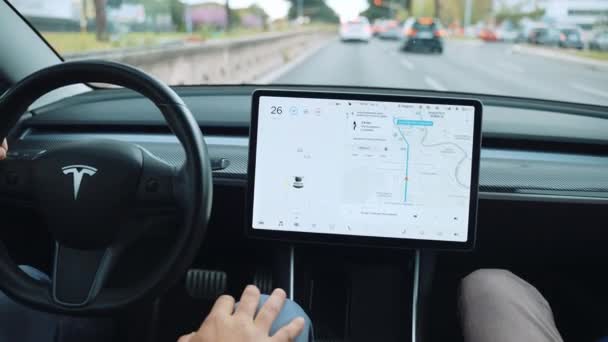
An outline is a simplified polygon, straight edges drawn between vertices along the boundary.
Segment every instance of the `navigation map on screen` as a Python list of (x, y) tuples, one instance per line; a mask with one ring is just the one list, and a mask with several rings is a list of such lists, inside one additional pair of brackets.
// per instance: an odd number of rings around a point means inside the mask
[(473, 106), (440, 104), (382, 102), (354, 100), (260, 96), (259, 103), (253, 198), (253, 229), (393, 238), (465, 242), (468, 237), (470, 196), (475, 110)]

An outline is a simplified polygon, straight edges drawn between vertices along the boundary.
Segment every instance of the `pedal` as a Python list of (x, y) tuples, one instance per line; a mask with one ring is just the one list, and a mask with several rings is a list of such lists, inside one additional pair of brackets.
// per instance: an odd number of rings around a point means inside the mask
[(273, 289), (273, 280), (271, 272), (267, 270), (257, 270), (254, 275), (253, 284), (258, 287), (261, 293), (266, 294), (270, 294)]
[(195, 269), (190, 269), (187, 273), (185, 281), (185, 287), (187, 292), (192, 298), (199, 299), (214, 300), (226, 291), (227, 277), (226, 273), (222, 271)]

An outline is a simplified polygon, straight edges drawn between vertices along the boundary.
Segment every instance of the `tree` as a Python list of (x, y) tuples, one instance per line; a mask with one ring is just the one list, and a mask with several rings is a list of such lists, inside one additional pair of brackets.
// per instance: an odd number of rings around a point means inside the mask
[(391, 13), (388, 7), (385, 7), (385, 3), (389, 0), (384, 0), (380, 6), (378, 0), (368, 0), (369, 5), (367, 9), (359, 14), (366, 17), (370, 20), (373, 20), (381, 18), (388, 18)]
[(171, 18), (178, 31), (185, 31), (185, 27), (184, 16), (185, 7), (183, 3), (181, 1), (177, 0), (170, 0), (170, 4)]
[[(326, 4), (324, 0), (303, 0), (303, 15), (311, 18), (312, 21), (326, 22), (331, 23), (339, 23), (339, 18), (333, 9)], [(289, 0), (291, 6), (288, 12), (288, 18), (293, 19), (297, 18), (298, 14), (297, 7), (298, 0)]]
[[(417, 17), (422, 16), (432, 16), (439, 17), (441, 21), (447, 24), (455, 22), (462, 22), (464, 18), (465, 8), (465, 0), (412, 0), (412, 10), (410, 13)], [(471, 22), (474, 23), (486, 19), (492, 14), (493, 0), (472, 0), (472, 15)]]
[(493, 6), (493, 0), (473, 0), (472, 23), (478, 22), (482, 20), (486, 20), (491, 15)]
[(107, 41), (109, 38), (107, 32), (107, 27), (106, 4), (106, 0), (94, 0), (95, 12), (96, 36), (97, 41)]
[(230, 7), (229, 2), (229, 0), (225, 0), (226, 21), (226, 31), (229, 31), (231, 28), (233, 23), (232, 22), (232, 16)]
[(407, 16), (411, 13), (410, 9), (413, 0), (368, 0), (368, 8), (364, 11), (359, 14), (364, 16), (371, 20), (382, 18), (387, 18), (394, 19), (403, 20), (407, 19)]
[(524, 18), (539, 19), (544, 16), (545, 12), (543, 9), (537, 8), (533, 10), (528, 12), (522, 11), (519, 6), (511, 7), (506, 7), (504, 6), (496, 12), (495, 17), (497, 22), (501, 23), (505, 21), (508, 21), (516, 25)]
[(412, 8), (412, 14), (416, 17), (430, 17), (434, 15), (434, 8), (435, 0), (411, 0), (413, 1)]
[(441, 1), (439, 0), (434, 0), (434, 17), (436, 18), (440, 18), (441, 16)]

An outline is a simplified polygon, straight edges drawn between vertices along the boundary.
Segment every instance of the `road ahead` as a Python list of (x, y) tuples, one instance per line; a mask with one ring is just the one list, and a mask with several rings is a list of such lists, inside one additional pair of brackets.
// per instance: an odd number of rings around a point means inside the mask
[(272, 82), (272, 83), (370, 86), (457, 91), (552, 99), (566, 101), (608, 105), (608, 68), (599, 69), (571, 62), (561, 61), (539, 56), (522, 54), (512, 52), (512, 45), (497, 43), (485, 43), (478, 41), (446, 41), (443, 55), (437, 55), (400, 52), (400, 42), (374, 39), (369, 43), (343, 43), (336, 39)]

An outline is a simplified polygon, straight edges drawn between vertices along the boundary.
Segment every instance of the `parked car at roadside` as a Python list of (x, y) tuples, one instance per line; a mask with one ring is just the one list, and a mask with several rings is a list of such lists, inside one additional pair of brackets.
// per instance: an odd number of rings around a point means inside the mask
[(581, 50), (584, 48), (584, 44), (582, 40), (580, 32), (575, 28), (565, 28), (560, 30), (559, 40), (558, 45), (563, 48), (572, 48)]
[(529, 43), (539, 45), (552, 46), (556, 46), (559, 44), (560, 32), (559, 30), (551, 28), (533, 28), (530, 32), (528, 39)]
[(522, 32), (518, 29), (513, 28), (507, 29), (501, 29), (503, 28), (496, 30), (496, 37), (498, 41), (508, 42), (513, 43), (517, 43), (521, 42), (525, 40)]
[(593, 50), (602, 51), (608, 51), (608, 30), (596, 32), (589, 42), (589, 49)]
[(489, 28), (483, 28), (479, 30), (478, 34), (478, 38), (484, 41), (493, 42), (498, 40), (497, 36), (495, 31)]

